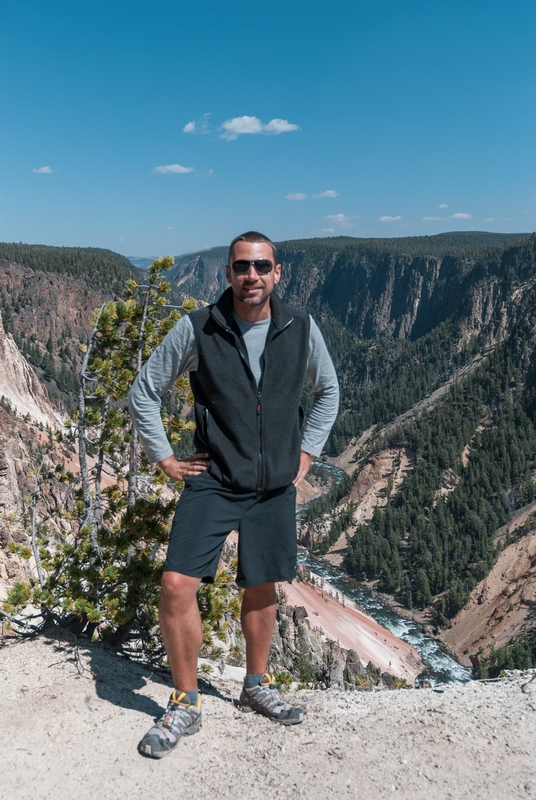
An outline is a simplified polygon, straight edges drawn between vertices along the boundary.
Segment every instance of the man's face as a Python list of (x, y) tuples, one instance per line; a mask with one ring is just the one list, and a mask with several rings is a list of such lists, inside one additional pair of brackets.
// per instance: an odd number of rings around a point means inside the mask
[[(259, 275), (251, 264), (247, 273), (243, 274), (236, 274), (228, 264), (226, 270), (227, 280), (231, 285), (236, 301), (247, 306), (259, 306), (266, 303), (275, 286), (279, 282), (281, 273), (281, 264), (276, 264), (268, 275)], [(274, 263), (273, 251), (269, 244), (264, 242), (254, 243), (240, 241), (235, 244), (231, 261), (243, 260), (252, 261), (258, 259), (267, 259)]]

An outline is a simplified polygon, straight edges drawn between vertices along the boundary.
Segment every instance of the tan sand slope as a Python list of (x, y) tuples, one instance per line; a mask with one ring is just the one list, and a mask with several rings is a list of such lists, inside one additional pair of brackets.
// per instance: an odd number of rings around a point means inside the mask
[(319, 576), (314, 575), (316, 586), (306, 582), (295, 581), (291, 584), (282, 584), (289, 605), (305, 607), (312, 627), (320, 628), (327, 638), (337, 641), (342, 647), (354, 650), (366, 666), (370, 660), (384, 672), (406, 679), (411, 685), (424, 668), (423, 664), (416, 650), (383, 627), (367, 614), (352, 600), (336, 590)]
[[(413, 467), (413, 455), (405, 448), (393, 448), (381, 452), (373, 456), (364, 464), (360, 465), (349, 495), (345, 500), (344, 505), (347, 501), (355, 504), (354, 519), (355, 525), (347, 531), (350, 536), (355, 532), (355, 527), (371, 519), (373, 515), (375, 507), (384, 507), (388, 500), (387, 492), (390, 483), (392, 493), (396, 494), (405, 478)], [(325, 557), (331, 564), (341, 565), (347, 551), (346, 536), (347, 532), (343, 532), (337, 541), (331, 547)]]
[[(469, 601), (453, 620), (450, 628), (442, 632), (440, 638), (453, 652), (464, 665), (471, 666), (470, 656), (475, 656), (481, 647), (485, 655), (493, 643), (496, 649), (503, 646), (512, 638), (522, 633), (527, 621), (527, 617), (536, 607), (536, 531), (533, 531), (502, 551), (487, 577), (477, 585), (471, 594)], [(523, 519), (522, 515), (517, 518)]]

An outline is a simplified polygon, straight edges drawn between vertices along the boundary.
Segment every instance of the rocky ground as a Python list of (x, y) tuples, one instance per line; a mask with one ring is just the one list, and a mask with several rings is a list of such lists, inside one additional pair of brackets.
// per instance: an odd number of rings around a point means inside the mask
[(497, 682), (447, 686), (440, 690), (429, 689), (368, 692), (298, 691), (291, 698), (307, 707), (305, 723), (288, 730), (256, 715), (244, 715), (234, 704), (240, 684), (231, 677), (213, 678), (204, 691), (204, 726), (198, 734), (181, 742), (176, 751), (160, 762), (144, 759), (136, 753), (136, 743), (162, 709), (170, 689), (169, 680), (139, 665), (122, 660), (98, 646), (44, 637), (32, 641), (8, 640), (0, 651), (0, 699), (2, 770), (0, 798), (7, 800), (52, 800), (187, 797), (199, 800), (216, 796), (248, 800), (283, 797), (330, 798), (406, 798), (410, 800), (505, 800), (536, 797), (534, 746), (536, 739), (536, 680), (532, 674), (518, 675)]

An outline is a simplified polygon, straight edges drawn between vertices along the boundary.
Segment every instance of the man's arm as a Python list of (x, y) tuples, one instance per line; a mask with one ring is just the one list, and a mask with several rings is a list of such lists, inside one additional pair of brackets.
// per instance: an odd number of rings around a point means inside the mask
[(293, 482), (297, 487), (305, 477), (314, 458), (320, 455), (337, 415), (339, 404), (339, 388), (337, 376), (330, 356), (319, 328), (311, 317), (310, 323), (309, 352), (307, 368), (307, 377), (311, 381), (314, 401), (303, 433), (299, 472)]
[(161, 417), (161, 396), (172, 387), (178, 377), (186, 372), (195, 371), (198, 365), (198, 357), (195, 337), (192, 325), (188, 317), (184, 316), (176, 324), (152, 354), (136, 378), (128, 394), (128, 403), (130, 412), (145, 452), (151, 462), (157, 462), (167, 476), (174, 480), (180, 481), (189, 476), (197, 474), (207, 468), (209, 462), (207, 453), (196, 454), (190, 458), (178, 461), (175, 457), (171, 446), (165, 432)]

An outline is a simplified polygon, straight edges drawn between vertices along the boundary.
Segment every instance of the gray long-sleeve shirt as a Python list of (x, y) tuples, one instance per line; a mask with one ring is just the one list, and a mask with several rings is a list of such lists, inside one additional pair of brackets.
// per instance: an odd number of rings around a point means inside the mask
[[(179, 376), (187, 372), (196, 371), (198, 366), (197, 345), (192, 323), (186, 314), (178, 321), (159, 346), (152, 354), (138, 375), (128, 395), (129, 408), (144, 449), (151, 462), (159, 462), (172, 455), (173, 451), (165, 433), (161, 417), (161, 396), (171, 388)], [(337, 414), (339, 402), (339, 389), (336, 373), (321, 333), (311, 317), (308, 356), (306, 374), (311, 383), (314, 401), (302, 437), (302, 449), (313, 456), (319, 456), (326, 441)], [(270, 320), (249, 323), (235, 316), (247, 349), (251, 369), (258, 384), (262, 375), (262, 358)]]

